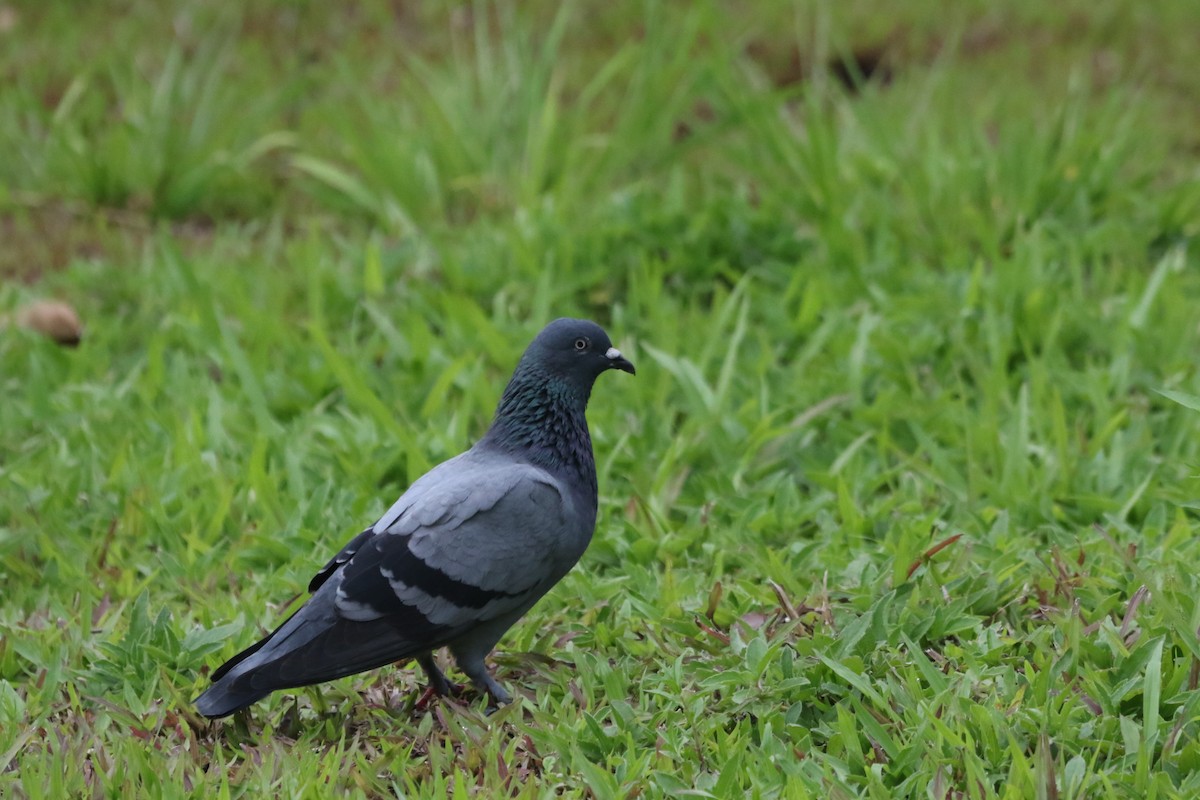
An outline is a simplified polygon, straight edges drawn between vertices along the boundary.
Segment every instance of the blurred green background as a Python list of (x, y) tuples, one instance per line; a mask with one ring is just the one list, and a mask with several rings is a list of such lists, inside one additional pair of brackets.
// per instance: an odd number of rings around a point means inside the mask
[[(1200, 793), (1200, 620), (1197, 527), (1200, 174), (1200, 5), (1183, 0), (1148, 3), (725, 3), (0, 2), (0, 796), (436, 796), (1024, 798), (1193, 797)], [(568, 314), (596, 318), (639, 366), (636, 380), (601, 380), (589, 411), (603, 495), (596, 539), (580, 566), (499, 644), (498, 675), (521, 699), (490, 718), (471, 699), (417, 711), (412, 669), (384, 670), (269, 699), (235, 721), (209, 727), (188, 706), (210, 670), (278, 621), (324, 560), (430, 466), (459, 452), (483, 431), (517, 355), (547, 320)], [(69, 304), (82, 322), (82, 343), (65, 350), (36, 331), (28, 309), (49, 297)]]

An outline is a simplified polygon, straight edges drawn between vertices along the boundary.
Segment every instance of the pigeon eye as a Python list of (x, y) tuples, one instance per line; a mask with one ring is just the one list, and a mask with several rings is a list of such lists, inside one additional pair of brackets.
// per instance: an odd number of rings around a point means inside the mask
[(581, 351), (587, 348), (589, 343), (587, 339), (582, 337), (575, 340), (574, 345), (575, 350)]

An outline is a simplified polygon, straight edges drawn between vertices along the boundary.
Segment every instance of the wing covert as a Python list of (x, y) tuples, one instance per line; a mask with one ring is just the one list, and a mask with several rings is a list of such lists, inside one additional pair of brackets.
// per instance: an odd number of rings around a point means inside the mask
[(509, 464), (506, 469), (462, 472), (459, 480), (419, 488), (412, 499), (407, 492), (380, 522), (392, 519), (384, 531), (375, 525), (369, 538), (360, 534), (361, 546), (339, 570), (335, 604), (340, 616), (359, 621), (394, 617), (398, 622), (417, 613), (438, 633), (432, 638), (445, 640), (455, 632), (515, 611), (527, 609), (575, 563), (586, 544), (571, 545), (579, 536), (568, 527), (567, 498), (548, 475), (534, 466)]

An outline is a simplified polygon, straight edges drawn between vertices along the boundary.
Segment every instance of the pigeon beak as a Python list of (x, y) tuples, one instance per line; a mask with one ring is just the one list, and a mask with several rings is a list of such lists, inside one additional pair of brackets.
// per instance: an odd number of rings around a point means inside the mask
[(609, 360), (609, 368), (618, 369), (632, 374), (636, 374), (635, 366), (629, 360), (622, 356), (621, 352), (614, 347), (610, 347), (606, 352), (606, 356)]

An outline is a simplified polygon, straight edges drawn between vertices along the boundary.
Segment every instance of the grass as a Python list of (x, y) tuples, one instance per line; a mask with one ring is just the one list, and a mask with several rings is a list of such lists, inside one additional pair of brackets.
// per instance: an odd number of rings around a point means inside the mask
[[(885, 4), (435, 4), (288, 4), (259, 0), (248, 4), (13, 4), (0, 9), (0, 149), (0, 311), (49, 295), (72, 302), (87, 325), (81, 348), (69, 351), (13, 327), (0, 334), (0, 796), (501, 796), (849, 798), (1190, 798), (1200, 793), (1199, 365), (1200, 185), (1195, 4)], [(596, 317), (640, 367), (637, 379), (602, 378), (590, 408), (603, 499), (597, 535), (582, 563), (502, 641), (493, 662), (519, 701), (488, 717), (472, 699), (417, 711), (414, 669), (388, 669), (270, 698), (235, 720), (209, 726), (188, 705), (215, 666), (281, 619), (323, 560), (424, 471), (479, 436), (520, 350), (546, 320), (563, 314)]]

